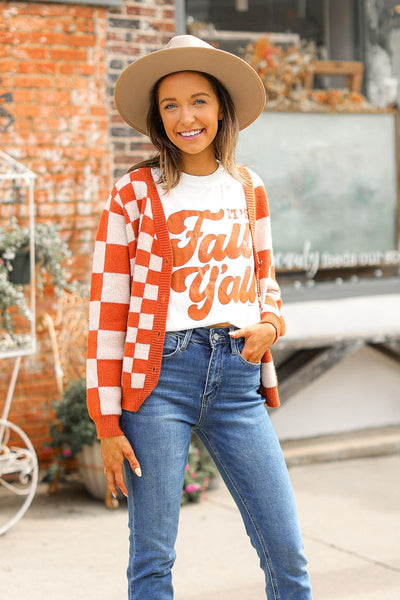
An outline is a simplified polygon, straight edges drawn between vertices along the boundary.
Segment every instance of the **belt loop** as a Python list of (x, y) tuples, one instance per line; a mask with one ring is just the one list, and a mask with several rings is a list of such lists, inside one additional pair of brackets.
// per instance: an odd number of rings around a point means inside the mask
[(181, 350), (186, 350), (187, 347), (191, 337), (193, 330), (194, 329), (190, 329), (186, 330), (184, 338), (182, 343)]
[[(237, 339), (231, 336), (229, 336), (230, 339), (231, 353), (234, 355), (238, 354), (238, 350)], [(234, 331), (235, 329), (235, 327), (231, 326), (229, 326), (229, 332)]]

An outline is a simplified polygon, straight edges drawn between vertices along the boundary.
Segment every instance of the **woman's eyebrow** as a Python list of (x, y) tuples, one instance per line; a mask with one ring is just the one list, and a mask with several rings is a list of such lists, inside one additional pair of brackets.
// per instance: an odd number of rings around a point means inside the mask
[(200, 92), (196, 93), (191, 96), (192, 98), (198, 96), (203, 95), (207, 95), (205, 96), (211, 97), (209, 96), (211, 95), (206, 92)]
[[(177, 99), (173, 97), (167, 97), (160, 100), (160, 104), (167, 101), (169, 102), (173, 101), (177, 101)], [(192, 93), (191, 98), (194, 98), (198, 96), (205, 95), (209, 97), (210, 97), (210, 94), (206, 92), (199, 92), (194, 94), (193, 95)]]
[(172, 97), (170, 98), (166, 97), (168, 98), (164, 98), (158, 102), (160, 102), (160, 104), (167, 101), (169, 102), (172, 101), (176, 101), (176, 98), (172, 98)]

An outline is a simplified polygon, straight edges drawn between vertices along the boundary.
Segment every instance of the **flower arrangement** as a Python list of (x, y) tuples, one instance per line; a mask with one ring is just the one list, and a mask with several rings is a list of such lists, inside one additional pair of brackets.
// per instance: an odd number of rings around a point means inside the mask
[(312, 61), (316, 59), (316, 48), (314, 43), (302, 40), (299, 46), (295, 45), (290, 46), (286, 49), (274, 44), (267, 36), (249, 44), (246, 48), (244, 57), (253, 67), (257, 71), (264, 83), (267, 97), (266, 108), (275, 108), (283, 104), (287, 106), (288, 102), (293, 102), (296, 97), (296, 93), (304, 89), (304, 81), (307, 74), (312, 68)]
[(326, 112), (333, 111), (343, 112), (375, 110), (374, 106), (370, 104), (362, 94), (357, 92), (352, 92), (347, 89), (330, 89), (322, 90), (305, 88), (305, 80), (308, 74), (313, 72), (313, 61), (317, 60), (317, 52), (315, 43), (302, 40), (299, 45), (293, 45), (286, 48), (275, 44), (266, 36), (246, 46), (244, 57), (258, 73), (263, 81), (266, 92), (266, 108), (270, 109)]

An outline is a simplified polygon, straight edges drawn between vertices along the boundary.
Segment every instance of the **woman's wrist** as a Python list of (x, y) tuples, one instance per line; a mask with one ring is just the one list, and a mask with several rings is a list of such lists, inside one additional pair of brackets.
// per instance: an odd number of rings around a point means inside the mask
[(272, 327), (275, 331), (275, 337), (271, 345), (275, 344), (276, 342), (279, 338), (279, 332), (276, 326), (272, 323), (268, 321), (261, 321), (260, 324), (264, 325), (262, 326), (268, 325)]

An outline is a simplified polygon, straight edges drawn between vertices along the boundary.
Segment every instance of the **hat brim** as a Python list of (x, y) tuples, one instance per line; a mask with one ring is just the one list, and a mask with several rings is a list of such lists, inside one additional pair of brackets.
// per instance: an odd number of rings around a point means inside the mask
[(207, 73), (215, 77), (223, 84), (230, 94), (236, 110), (240, 131), (251, 124), (261, 113), (265, 104), (265, 89), (261, 79), (253, 68), (244, 60), (228, 52), (218, 49), (202, 47), (182, 47), (159, 50), (147, 55), (133, 63), (122, 72), (115, 86), (115, 103), (118, 111), (124, 120), (132, 127), (142, 133), (148, 135), (146, 120), (149, 106), (150, 92), (155, 83), (162, 77), (175, 72), (184, 71), (198, 71)]

